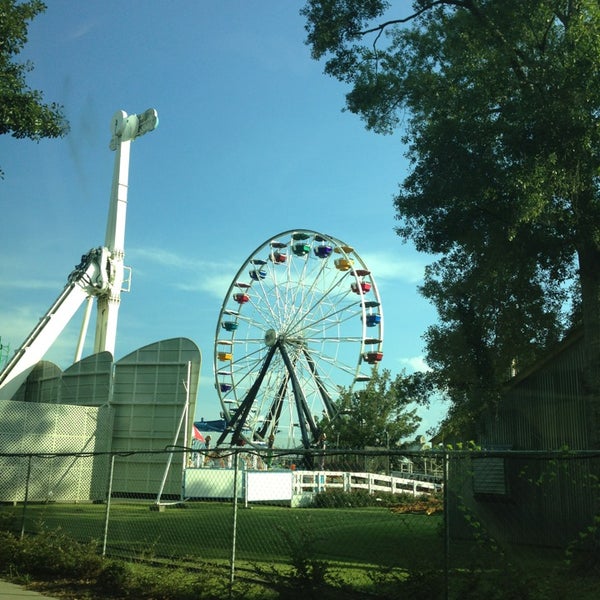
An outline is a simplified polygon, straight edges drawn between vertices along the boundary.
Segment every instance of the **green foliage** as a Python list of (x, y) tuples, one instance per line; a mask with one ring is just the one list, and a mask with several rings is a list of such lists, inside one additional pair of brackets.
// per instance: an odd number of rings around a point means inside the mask
[(0, 512), (0, 531), (11, 531), (16, 532), (18, 529), (18, 523), (17, 516), (14, 511), (10, 510), (3, 512), (5, 511)]
[(0, 575), (8, 577), (18, 576), (20, 581), (29, 580), (63, 581), (66, 588), (70, 580), (80, 585), (85, 581), (90, 594), (95, 595), (137, 598), (141, 600), (159, 598), (166, 600), (220, 600), (225, 597), (236, 598), (264, 597), (254, 596), (244, 584), (237, 585), (230, 596), (228, 581), (223, 579), (221, 571), (206, 570), (200, 571), (181, 568), (171, 568), (104, 559), (99, 555), (96, 543), (80, 544), (58, 529), (51, 531), (42, 529), (37, 535), (26, 536), (21, 540), (10, 532), (0, 531)]
[(446, 444), (445, 449), (449, 451), (457, 451), (459, 452), (466, 451), (470, 452), (481, 451), (481, 446), (477, 444), (474, 440), (469, 440), (465, 442), (460, 441), (453, 444)]
[(580, 531), (576, 539), (569, 544), (566, 551), (566, 562), (571, 571), (576, 574), (583, 575), (600, 575), (600, 515), (595, 515), (591, 523), (584, 530)]
[(0, 573), (7, 573), (15, 569), (17, 566), (15, 558), (19, 553), (19, 540), (15, 535), (7, 531), (0, 531)]
[(445, 586), (444, 575), (440, 570), (426, 569), (421, 570), (419, 569), (410, 572), (407, 577), (397, 580), (396, 584), (392, 590), (395, 594), (389, 597), (406, 598), (413, 600), (441, 600), (445, 597)]
[(96, 586), (102, 592), (108, 594), (118, 594), (127, 587), (128, 583), (132, 578), (132, 566), (125, 562), (113, 560), (106, 561), (97, 577)]
[(115, 560), (107, 560), (97, 578), (95, 588), (103, 594), (143, 599), (160, 598), (164, 600), (218, 600), (228, 597), (236, 598), (241, 596), (235, 593), (229, 597), (228, 587), (221, 577), (216, 577), (209, 572), (202, 572), (180, 568), (169, 568), (153, 567), (145, 565), (126, 563)]
[(281, 530), (290, 551), (290, 557), (292, 568), (293, 587), (298, 591), (301, 598), (316, 598), (320, 596), (322, 588), (325, 586), (329, 567), (327, 562), (314, 558), (314, 545), (315, 537), (309, 522), (294, 535), (288, 530)]
[(417, 395), (418, 386), (410, 376), (400, 375), (393, 381), (389, 370), (385, 369), (381, 371), (374, 370), (372, 378), (364, 389), (357, 392), (344, 391), (337, 402), (339, 414), (337, 418), (331, 421), (325, 419), (319, 424), (327, 436), (330, 446), (346, 448), (364, 448), (365, 446), (392, 447), (415, 432), (421, 420), (415, 408), (409, 408), (410, 404), (423, 398)]
[[(458, 506), (471, 530), (475, 544), (470, 571), (454, 578), (453, 585), (457, 597), (474, 600), (482, 598), (493, 600), (540, 600), (548, 598), (548, 590), (544, 588), (546, 582), (539, 579), (533, 573), (527, 572), (517, 566), (510, 555), (489, 533), (479, 518), (463, 504)], [(494, 565), (494, 569), (489, 568), (490, 563)]]
[(278, 598), (285, 599), (316, 599), (337, 597), (334, 593), (335, 588), (331, 587), (328, 562), (315, 558), (315, 548), (316, 538), (309, 519), (295, 530), (281, 528), (279, 529), (289, 553), (290, 570), (281, 569), (274, 566), (267, 568), (257, 565), (255, 568), (258, 574), (267, 581), (268, 585), (278, 593)]
[(97, 547), (94, 543), (88, 544), (79, 544), (58, 529), (51, 531), (43, 531), (34, 536), (27, 536), (20, 540), (10, 532), (1, 532), (0, 569), (5, 573), (14, 570), (20, 573), (27, 573), (35, 577), (45, 579), (52, 579), (66, 576), (80, 578), (94, 578), (101, 570), (101, 558), (98, 554)]
[(42, 91), (30, 89), (26, 82), (26, 76), (33, 68), (32, 62), (19, 62), (15, 59), (27, 42), (28, 23), (47, 8), (41, 0), (30, 0), (23, 2), (12, 0), (0, 0), (0, 77), (0, 135), (9, 134), (16, 138), (27, 138), (37, 141), (43, 138), (54, 138), (66, 135), (68, 131), (68, 124), (63, 114), (61, 106), (55, 103), (45, 104)]
[(389, 506), (397, 502), (402, 495), (395, 495), (383, 492), (375, 494), (371, 494), (366, 490), (360, 489), (348, 492), (338, 489), (329, 489), (316, 494), (312, 501), (311, 507), (318, 508), (356, 508), (372, 506)]
[[(338, 524), (331, 510), (298, 509), (296, 518), (285, 508), (246, 511), (243, 515), (263, 525), (260, 531), (264, 554), (254, 555), (259, 564), (254, 568), (255, 578), (242, 559), (236, 567), (236, 582), (230, 592), (227, 566), (222, 561), (208, 562), (207, 539), (199, 540), (203, 554), (197, 555), (169, 553), (169, 559), (156, 554), (128, 562), (113, 559), (100, 559), (95, 544), (80, 544), (60, 530), (50, 530), (40, 526), (37, 534), (20, 539), (12, 533), (0, 530), (0, 576), (29, 583), (43, 579), (42, 588), (50, 597), (69, 590), (77, 598), (126, 598), (176, 600), (215, 600), (225, 598), (251, 600), (306, 598), (357, 600), (364, 598), (442, 598), (445, 583), (442, 552), (443, 540), (437, 529), (442, 517), (411, 514), (395, 514), (394, 507), (405, 506), (420, 511), (419, 500), (410, 495), (390, 497), (378, 494), (371, 497), (379, 507), (394, 499), (396, 504), (382, 509), (369, 507), (338, 509), (342, 519)], [(452, 548), (451, 556), (458, 568), (449, 572), (449, 598), (533, 599), (566, 598), (577, 589), (577, 598), (596, 598), (597, 581), (588, 570), (575, 580), (552, 570), (556, 565), (537, 562), (537, 572), (514, 568), (512, 554), (495, 549), (483, 525), (472, 515), (471, 520), (477, 541), (469, 558)], [(146, 516), (153, 527), (158, 527), (156, 517), (145, 507), (128, 507), (123, 523), (131, 524), (126, 533), (128, 542), (142, 537), (134, 525)], [(573, 569), (585, 567), (583, 547), (593, 541), (596, 530), (583, 532), (581, 547), (573, 547)], [(76, 510), (53, 505), (42, 509), (64, 510), (68, 518), (87, 522), (95, 507), (91, 506)], [(366, 566), (363, 550), (353, 553), (354, 544), (366, 544), (373, 567)], [(195, 523), (199, 522), (198, 513), (192, 510), (176, 512), (179, 519), (192, 516)], [(340, 558), (324, 560), (340, 549)], [(190, 533), (190, 521), (185, 520), (185, 530)], [(192, 551), (187, 541), (181, 550)]]
[[(401, 128), (411, 168), (395, 200), (399, 237), (415, 244), (418, 250), (440, 256), (427, 270), (420, 292), (436, 306), (440, 319), (426, 331), (427, 362), (434, 370), (432, 382), (453, 401), (452, 417), (460, 426), (473, 421), (483, 409), (494, 406), (511, 371), (529, 366), (561, 338), (568, 326), (584, 323), (586, 354), (585, 388), (597, 404), (600, 397), (600, 251), (600, 130), (596, 124), (600, 106), (600, 7), (596, 1), (496, 0), (458, 2), (454, 0), (416, 1), (411, 5), (369, 0), (308, 0), (302, 12), (307, 21), (307, 40), (314, 58), (325, 60), (325, 72), (350, 85), (345, 107), (365, 120), (366, 127), (382, 134)], [(595, 423), (595, 439), (600, 435), (600, 423)], [(600, 419), (597, 405), (593, 414)]]

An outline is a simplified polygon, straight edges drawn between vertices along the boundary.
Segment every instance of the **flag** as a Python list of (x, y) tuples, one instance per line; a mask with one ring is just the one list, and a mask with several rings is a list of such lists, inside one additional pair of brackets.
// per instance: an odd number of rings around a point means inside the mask
[(200, 431), (194, 423), (193, 428), (193, 433), (194, 439), (195, 439), (201, 442), (204, 442), (205, 440), (203, 436)]

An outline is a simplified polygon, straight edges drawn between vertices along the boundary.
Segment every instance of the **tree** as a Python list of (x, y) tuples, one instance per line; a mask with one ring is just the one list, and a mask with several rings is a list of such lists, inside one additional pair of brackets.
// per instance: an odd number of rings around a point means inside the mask
[(427, 353), (438, 379), (457, 407), (469, 405), (478, 409), (494, 401), (511, 366), (525, 365), (558, 339), (569, 324), (571, 305), (580, 308), (586, 354), (584, 387), (592, 408), (591, 445), (600, 448), (600, 195), (598, 174), (600, 167), (600, 75), (597, 68), (600, 57), (600, 5), (592, 0), (414, 0), (412, 12), (387, 18), (390, 3), (380, 0), (311, 0), (303, 8), (314, 59), (326, 57), (325, 72), (351, 85), (345, 101), (348, 109), (364, 118), (367, 128), (386, 134), (403, 125), (411, 169), (394, 201), (400, 238), (413, 241), (418, 250), (443, 256), (427, 270), (423, 293), (436, 304), (442, 321), (426, 332)]
[(375, 370), (373, 376), (364, 389), (357, 392), (344, 391), (338, 400), (339, 416), (332, 421), (325, 420), (320, 427), (326, 434), (330, 445), (346, 448), (361, 449), (367, 446), (392, 447), (415, 432), (421, 420), (416, 414), (417, 408), (408, 408), (411, 403), (420, 401), (420, 397), (413, 395), (415, 388), (412, 377), (400, 375), (392, 382), (390, 370), (385, 369), (380, 372)]
[[(43, 138), (54, 138), (66, 135), (68, 131), (68, 124), (63, 114), (61, 106), (55, 103), (44, 104), (42, 92), (30, 89), (25, 80), (26, 74), (33, 69), (32, 62), (17, 62), (16, 58), (27, 42), (28, 24), (32, 19), (46, 9), (45, 4), (39, 0), (31, 0), (19, 3), (15, 0), (0, 0), (0, 134), (10, 134), (16, 138), (26, 138), (37, 141)], [(0, 176), (4, 176), (1, 169)]]

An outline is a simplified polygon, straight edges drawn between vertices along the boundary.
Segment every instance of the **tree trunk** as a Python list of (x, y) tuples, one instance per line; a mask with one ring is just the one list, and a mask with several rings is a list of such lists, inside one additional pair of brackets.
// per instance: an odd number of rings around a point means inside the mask
[(583, 382), (583, 390), (589, 409), (589, 418), (588, 422), (589, 430), (588, 437), (590, 449), (600, 449), (600, 249), (588, 244), (580, 247), (578, 253), (580, 273), (580, 281), (582, 296), (584, 337), (585, 364)]

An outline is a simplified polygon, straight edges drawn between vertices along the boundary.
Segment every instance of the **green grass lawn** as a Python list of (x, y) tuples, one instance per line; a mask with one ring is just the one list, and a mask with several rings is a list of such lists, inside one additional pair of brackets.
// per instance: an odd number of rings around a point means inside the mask
[[(279, 562), (288, 560), (292, 549), (302, 547), (315, 558), (329, 562), (410, 568), (422, 562), (443, 564), (443, 539), (440, 533), (441, 516), (397, 515), (383, 507), (334, 509), (318, 508), (291, 509), (286, 507), (257, 505), (247, 509), (240, 507), (237, 512), (236, 545), (236, 559), (244, 561)], [(107, 552), (122, 555), (192, 558), (207, 561), (229, 560), (231, 554), (233, 535), (233, 508), (230, 503), (210, 502), (187, 503), (184, 508), (170, 507), (161, 512), (150, 510), (150, 503), (112, 502), (107, 532)], [(26, 508), (25, 530), (32, 533), (42, 528), (53, 529), (59, 527), (79, 541), (97, 540), (101, 543), (104, 535), (106, 505), (71, 504), (32, 504)], [(2, 511), (12, 510), (20, 528), (21, 509), (2, 507)]]
[[(389, 575), (402, 577), (411, 572), (417, 585), (425, 585), (427, 577), (442, 577), (445, 559), (442, 515), (396, 514), (384, 507), (338, 508), (290, 508), (278, 506), (253, 505), (249, 510), (240, 505), (237, 511), (237, 526), (235, 530), (235, 569), (239, 577), (256, 582), (271, 568), (283, 573), (291, 565), (293, 556), (325, 562), (338, 580), (357, 591), (381, 589)], [(189, 502), (183, 508), (169, 507), (162, 511), (150, 510), (152, 502), (128, 502), (120, 500), (112, 503), (107, 530), (107, 552), (109, 556), (189, 567), (219, 575), (224, 581), (228, 581), (234, 534), (234, 512), (232, 504), (227, 502)], [(507, 563), (489, 548), (471, 541), (450, 540), (450, 586), (459, 598), (469, 585), (485, 591), (521, 571), (526, 590), (531, 575), (545, 590), (533, 598), (543, 597), (547, 590), (557, 590), (561, 593), (544, 597), (562, 599), (569, 590), (577, 589), (579, 599), (595, 598), (597, 578), (572, 578), (565, 569), (564, 554), (546, 549), (515, 548), (503, 553), (518, 570), (507, 569)], [(107, 506), (100, 504), (53, 504), (28, 504), (25, 514), (25, 530), (28, 535), (59, 528), (70, 537), (82, 542), (96, 541), (102, 547)], [(17, 533), (21, 531), (23, 507), (0, 506), (0, 529), (11, 529)]]

